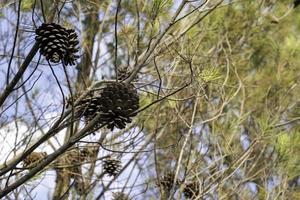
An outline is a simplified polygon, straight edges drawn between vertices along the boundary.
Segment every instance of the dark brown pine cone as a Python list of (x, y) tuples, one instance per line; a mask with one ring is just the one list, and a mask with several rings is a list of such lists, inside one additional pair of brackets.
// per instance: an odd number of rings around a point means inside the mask
[(83, 99), (81, 101), (79, 104), (79, 109), (81, 110), (81, 114), (87, 122), (95, 118), (95, 116), (100, 112), (100, 118), (95, 128), (105, 125), (113, 131), (114, 127), (121, 129), (125, 128), (126, 124), (131, 122), (132, 120), (131, 118), (137, 115), (137, 113), (133, 113), (138, 110), (139, 106), (139, 97), (136, 90), (132, 85), (124, 83), (116, 82), (110, 82), (103, 88), (92, 92)]
[(79, 56), (75, 54), (79, 51), (77, 46), (79, 42), (78, 43), (77, 35), (73, 29), (67, 29), (57, 24), (53, 23), (43, 23), (40, 27), (36, 29), (36, 41), (39, 42), (40, 53), (45, 56), (48, 61), (55, 63), (62, 61), (65, 65), (74, 65), (76, 60)]
[(200, 187), (198, 182), (193, 182), (188, 184), (184, 187), (184, 188), (183, 192), (185, 197), (189, 199), (191, 199), (197, 196), (198, 194), (199, 196), (200, 190), (199, 186)]
[[(163, 188), (166, 191), (170, 191), (172, 189), (175, 176), (176, 175), (172, 172), (171, 172), (164, 174), (164, 176), (160, 179), (160, 183), (159, 183)], [(177, 179), (175, 182), (175, 186), (179, 184), (179, 182)]]
[(110, 176), (116, 176), (120, 171), (122, 167), (121, 161), (110, 157), (108, 158), (107, 159), (103, 161), (103, 167), (104, 173), (108, 174)]

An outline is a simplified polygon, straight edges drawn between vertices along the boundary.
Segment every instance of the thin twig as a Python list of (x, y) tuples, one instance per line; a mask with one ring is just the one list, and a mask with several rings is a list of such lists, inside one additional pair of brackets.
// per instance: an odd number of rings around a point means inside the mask
[(114, 31), (115, 43), (114, 60), (114, 65), (116, 77), (116, 81), (118, 81), (118, 68), (117, 64), (118, 52), (118, 32), (117, 28), (118, 22), (118, 15), (121, 4), (121, 1), (123, 0), (118, 0), (116, 12), (115, 17)]
[(6, 82), (7, 86), (9, 84), (10, 72), (12, 62), (15, 50), (15, 48), (17, 40), (19, 27), (20, 19), (21, 4), (21, 0), (19, 0), (18, 9), (17, 16), (16, 29), (14, 38), (12, 51), (8, 66), (7, 73)]

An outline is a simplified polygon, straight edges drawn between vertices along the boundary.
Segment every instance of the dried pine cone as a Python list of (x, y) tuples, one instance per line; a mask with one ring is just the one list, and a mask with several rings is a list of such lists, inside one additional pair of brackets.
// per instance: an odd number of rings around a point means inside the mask
[(113, 193), (113, 200), (130, 200), (129, 196), (126, 194), (122, 192), (115, 192), (117, 193)]
[(197, 196), (197, 194), (198, 196), (200, 192), (199, 183), (197, 182), (194, 182), (187, 184), (184, 189), (183, 192), (185, 197), (189, 199), (193, 199), (192, 198)]
[(132, 85), (124, 83), (114, 82), (109, 83), (103, 88), (90, 94), (79, 103), (80, 109), (87, 122), (94, 119), (97, 114), (100, 113), (100, 118), (95, 128), (99, 127), (104, 124), (113, 131), (114, 127), (121, 129), (125, 128), (126, 124), (132, 121), (131, 117), (137, 116), (134, 112), (138, 110), (139, 106), (139, 97), (136, 90)]
[(79, 48), (77, 46), (79, 43), (77, 36), (78, 37), (74, 29), (69, 29), (65, 30), (68, 32), (68, 45), (66, 50), (66, 54), (63, 60), (63, 62), (65, 66), (70, 65), (75, 65), (75, 59), (76, 61), (79, 57), (79, 56), (75, 54), (79, 51)]
[(27, 156), (23, 161), (23, 167), (34, 167), (43, 159), (47, 156), (47, 153), (45, 152), (33, 152)]
[(79, 56), (75, 54), (80, 50), (76, 47), (78, 44), (77, 35), (73, 29), (67, 29), (57, 24), (53, 23), (43, 23), (40, 27), (36, 29), (36, 41), (39, 42), (40, 53), (45, 56), (48, 61), (55, 63), (62, 61), (65, 65), (74, 65), (76, 60)]
[[(161, 179), (159, 184), (162, 186), (165, 191), (170, 191), (172, 189), (174, 181), (175, 175), (174, 173), (170, 172), (171, 173), (167, 173), (161, 178), (163, 179)], [(179, 182), (177, 179), (175, 182), (175, 187)]]
[(103, 161), (103, 167), (104, 173), (108, 174), (110, 176), (116, 176), (120, 171), (122, 167), (121, 161), (110, 157), (108, 158), (107, 159)]

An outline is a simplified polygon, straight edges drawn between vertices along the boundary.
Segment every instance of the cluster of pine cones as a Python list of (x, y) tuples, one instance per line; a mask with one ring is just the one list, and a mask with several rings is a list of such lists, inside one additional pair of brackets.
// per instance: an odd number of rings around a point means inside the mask
[[(72, 98), (67, 100), (67, 106), (74, 105), (75, 100), (79, 100), (75, 108), (79, 118), (83, 117), (87, 123), (94, 119), (96, 116), (100, 116), (93, 128), (95, 130), (105, 126), (112, 131), (115, 128), (124, 129), (127, 123), (131, 123), (132, 117), (136, 116), (139, 106), (139, 97), (136, 88), (131, 84), (123, 82), (126, 79), (132, 74), (127, 68), (120, 68), (118, 71), (117, 81), (108, 81), (100, 88), (96, 88), (88, 93), (85, 97), (78, 99), (81, 94), (77, 94)], [(64, 66), (74, 65), (79, 56), (76, 54), (80, 51), (77, 45), (79, 44), (78, 37), (74, 29), (67, 29), (55, 23), (45, 23), (36, 29), (36, 38), (35, 38), (39, 45), (40, 53), (45, 57), (48, 62), (57, 63), (62, 62)], [(74, 165), (69, 171), (74, 172), (74, 174), (78, 174), (80, 170), (80, 164), (89, 156), (90, 152), (85, 149), (80, 150), (75, 149), (62, 156), (56, 164)], [(110, 157), (109, 157), (103, 161), (103, 172), (109, 176), (116, 176), (119, 174), (122, 167), (121, 161)], [(40, 153), (29, 156), (24, 162), (24, 166), (28, 166), (38, 162), (47, 155)], [(119, 193), (114, 193), (113, 198), (116, 200), (129, 200), (130, 198), (123, 193), (117, 192)]]
[[(97, 91), (93, 91), (80, 101), (78, 108), (80, 115), (84, 117), (85, 121), (88, 122), (95, 118), (96, 115), (100, 113), (100, 118), (97, 122), (94, 128), (96, 129), (105, 126), (111, 130), (115, 127), (121, 129), (125, 128), (126, 124), (131, 122), (139, 107), (139, 98), (135, 89), (132, 84), (128, 84), (121, 82), (111, 82), (104, 87)], [(40, 52), (48, 61), (55, 63), (62, 62), (65, 66), (70, 65), (74, 65), (79, 56), (76, 54), (80, 49), (76, 46), (79, 44), (78, 37), (74, 29), (67, 29), (55, 23), (43, 23), (40, 27), (36, 29), (36, 40), (39, 44)], [(121, 81), (129, 77), (130, 73), (126, 68), (120, 68), (118, 71), (118, 80)]]

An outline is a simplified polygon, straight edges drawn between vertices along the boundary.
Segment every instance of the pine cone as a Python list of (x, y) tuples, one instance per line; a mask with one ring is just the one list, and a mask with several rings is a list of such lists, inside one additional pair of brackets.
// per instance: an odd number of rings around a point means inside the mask
[[(175, 175), (174, 173), (170, 172), (168, 173), (166, 173), (162, 178), (160, 181), (160, 185), (164, 188), (165, 191), (170, 191), (172, 189), (174, 181)], [(178, 185), (179, 181), (177, 179), (175, 182), (175, 186)]]
[(76, 46), (79, 44), (78, 37), (74, 29), (69, 29), (67, 30), (68, 34), (68, 45), (66, 50), (66, 54), (63, 60), (63, 62), (65, 66), (70, 65), (75, 65), (75, 59), (76, 61), (79, 57), (79, 56), (75, 54), (79, 51), (79, 48)]
[(110, 157), (108, 158), (107, 159), (103, 161), (103, 167), (104, 173), (108, 174), (110, 176), (116, 176), (120, 171), (122, 167), (121, 161)]
[(198, 196), (200, 192), (199, 183), (197, 182), (194, 182), (187, 184), (184, 189), (183, 192), (185, 197), (189, 199), (193, 199), (192, 198), (197, 196), (197, 194)]
[(105, 123), (107, 127), (113, 131), (114, 127), (121, 129), (125, 128), (126, 124), (132, 121), (131, 117), (137, 116), (134, 112), (138, 110), (139, 106), (139, 98), (136, 91), (132, 85), (124, 83), (115, 82), (107, 83), (107, 86), (100, 90), (89, 95), (79, 103), (82, 114), (85, 118), (87, 122), (93, 119), (100, 112), (100, 119), (98, 123), (95, 128), (99, 127)]
[(113, 200), (130, 200), (129, 196), (126, 194), (122, 192), (115, 192), (117, 193), (113, 193)]
[(43, 159), (47, 156), (47, 153), (45, 152), (33, 152), (27, 156), (23, 161), (23, 167), (34, 167)]
[(53, 23), (48, 24), (44, 23), (36, 30), (36, 41), (39, 42), (40, 52), (43, 56), (45, 56), (47, 60), (54, 63), (58, 63), (62, 60), (65, 65), (74, 65), (75, 61), (79, 56), (74, 54), (80, 50), (76, 47), (78, 44), (77, 35), (73, 29), (66, 29), (57, 24)]

